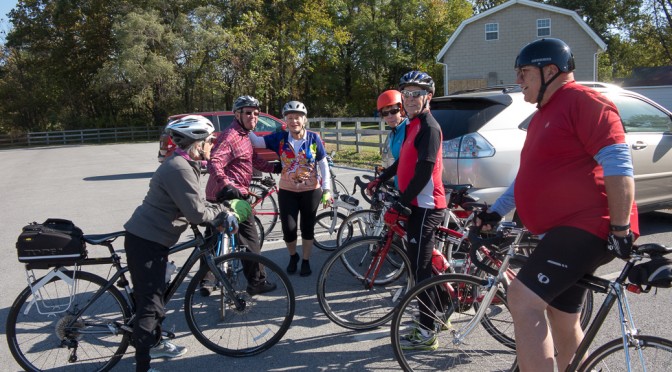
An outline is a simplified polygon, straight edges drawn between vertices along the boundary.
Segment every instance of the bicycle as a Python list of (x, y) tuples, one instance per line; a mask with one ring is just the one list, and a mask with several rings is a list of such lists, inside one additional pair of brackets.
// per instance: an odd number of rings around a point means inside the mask
[[(406, 294), (401, 300), (392, 317), (391, 340), (396, 358), (402, 369), (407, 371), (429, 368), (443, 370), (451, 368), (486, 370), (508, 370), (517, 368), (513, 324), (508, 308), (505, 292), (515, 273), (510, 264), (515, 260), (525, 261), (526, 255), (516, 254), (527, 235), (525, 228), (518, 228), (512, 223), (501, 223), (496, 237), (486, 240), (479, 238), (474, 227), (469, 236), (472, 245), (469, 255), (472, 263), (487, 273), (486, 277), (454, 273), (441, 275), (423, 281)], [(421, 325), (418, 321), (420, 313), (434, 322), (432, 329), (420, 326), (433, 333), (436, 341), (425, 350), (402, 350), (401, 337)], [(592, 295), (583, 300), (585, 309), (582, 315), (582, 323), (586, 323), (592, 311)], [(478, 256), (478, 251), (489, 256), (489, 260), (481, 260)], [(501, 245), (492, 245), (497, 240)], [(502, 262), (496, 257), (504, 257)]]
[[(392, 225), (384, 229), (383, 235), (356, 237), (350, 240), (326, 260), (318, 277), (316, 290), (318, 302), (325, 315), (333, 322), (343, 327), (356, 330), (366, 330), (376, 328), (387, 322), (392, 316), (392, 312), (402, 295), (409, 291), (415, 283), (410, 268), (410, 261), (406, 254), (404, 225), (410, 210)], [(437, 228), (438, 249), (442, 249), (443, 245), (447, 243), (451, 253), (455, 242), (459, 247), (465, 238), (462, 233), (447, 228), (450, 218), (446, 217), (443, 225)], [(392, 197), (396, 193), (392, 190), (377, 191)], [(452, 256), (448, 256), (453, 263), (451, 270), (455, 267)], [(393, 203), (392, 200), (385, 199), (387, 203)], [(460, 187), (452, 186), (462, 192)], [(465, 208), (472, 208), (466, 204)]]
[[(65, 268), (66, 264), (26, 264), (28, 286), (16, 298), (8, 315), (6, 324), (8, 346), (16, 361), (26, 370), (38, 370), (48, 368), (73, 368), (109, 370), (121, 359), (131, 341), (135, 310), (131, 286), (127, 276), (128, 268), (123, 265), (112, 244), (117, 238), (125, 235), (124, 230), (110, 234), (84, 235), (83, 239), (90, 247), (101, 246), (108, 248), (110, 257), (86, 258), (67, 263), (72, 269)], [(238, 357), (254, 355), (269, 349), (282, 338), (290, 326), (295, 310), (294, 290), (286, 274), (268, 258), (250, 252), (237, 252), (215, 257), (213, 252), (217, 239), (216, 234), (204, 237), (196, 225), (192, 225), (193, 238), (170, 248), (169, 256), (193, 248), (186, 262), (168, 283), (164, 298), (168, 302), (188, 275), (194, 264), (204, 258), (210, 271), (215, 274), (220, 295), (202, 296), (198, 294), (198, 285), (208, 269), (197, 270), (185, 291), (184, 309), (188, 326), (198, 341), (217, 354)], [(265, 268), (268, 280), (278, 285), (273, 291), (260, 294), (249, 288), (245, 276), (232, 269), (239, 265), (261, 265)], [(81, 269), (90, 265), (110, 265), (107, 279)], [(50, 273), (37, 280), (34, 270), (49, 269)], [(164, 331), (165, 337), (174, 338), (174, 334)]]
[(262, 226), (264, 236), (268, 236), (274, 229), (279, 217), (279, 209), (277, 200), (275, 196), (279, 190), (274, 178), (270, 175), (266, 177), (253, 177), (252, 182), (248, 188), (250, 199), (250, 203), (253, 213), (259, 220)]
[(347, 189), (340, 180), (337, 180), (336, 175), (333, 169), (334, 164), (333, 159), (334, 151), (331, 155), (326, 156), (329, 165), (331, 188), (333, 202), (328, 211), (324, 211), (316, 215), (314, 238), (313, 244), (318, 248), (327, 251), (333, 251), (338, 247), (338, 243), (335, 237), (339, 228), (348, 215), (363, 208), (359, 206), (359, 200), (351, 196)]

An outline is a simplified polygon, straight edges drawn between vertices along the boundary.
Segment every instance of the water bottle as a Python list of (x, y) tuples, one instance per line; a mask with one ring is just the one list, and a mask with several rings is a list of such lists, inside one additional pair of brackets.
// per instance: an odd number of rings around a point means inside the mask
[(166, 263), (166, 270), (165, 279), (166, 283), (169, 283), (173, 274), (174, 274), (177, 268), (173, 261), (170, 261)]
[(446, 272), (449, 268), (449, 263), (443, 254), (435, 248), (434, 247), (432, 254), (432, 264), (434, 268), (438, 273), (442, 273)]

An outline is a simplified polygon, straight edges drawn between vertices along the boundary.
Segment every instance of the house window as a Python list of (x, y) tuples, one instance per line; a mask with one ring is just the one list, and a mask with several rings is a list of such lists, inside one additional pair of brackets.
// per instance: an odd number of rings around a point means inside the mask
[(487, 23), (489, 24), (485, 24), (485, 39), (488, 40), (498, 40), (498, 23)]
[(537, 22), (537, 36), (539, 37), (550, 36), (551, 34), (551, 20), (549, 19), (538, 19)]

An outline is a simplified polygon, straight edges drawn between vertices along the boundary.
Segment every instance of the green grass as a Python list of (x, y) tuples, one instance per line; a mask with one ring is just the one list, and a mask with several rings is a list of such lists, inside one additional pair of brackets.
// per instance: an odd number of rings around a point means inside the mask
[[(355, 151), (354, 146), (344, 146), (342, 145), (339, 151), (335, 152), (333, 160), (335, 164), (339, 165), (350, 166), (361, 168), (372, 169), (377, 165), (381, 165), (382, 161), (380, 153), (374, 148), (366, 149), (362, 150), (358, 153)], [(336, 151), (336, 145), (327, 144), (327, 152)]]

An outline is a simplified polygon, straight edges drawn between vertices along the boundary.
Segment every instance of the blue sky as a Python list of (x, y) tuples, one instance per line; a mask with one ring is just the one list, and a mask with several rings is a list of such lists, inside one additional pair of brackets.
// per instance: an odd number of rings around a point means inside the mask
[(7, 15), (17, 4), (17, 0), (0, 0), (0, 40), (4, 41), (5, 33), (9, 31), (10, 27), (8, 20)]

